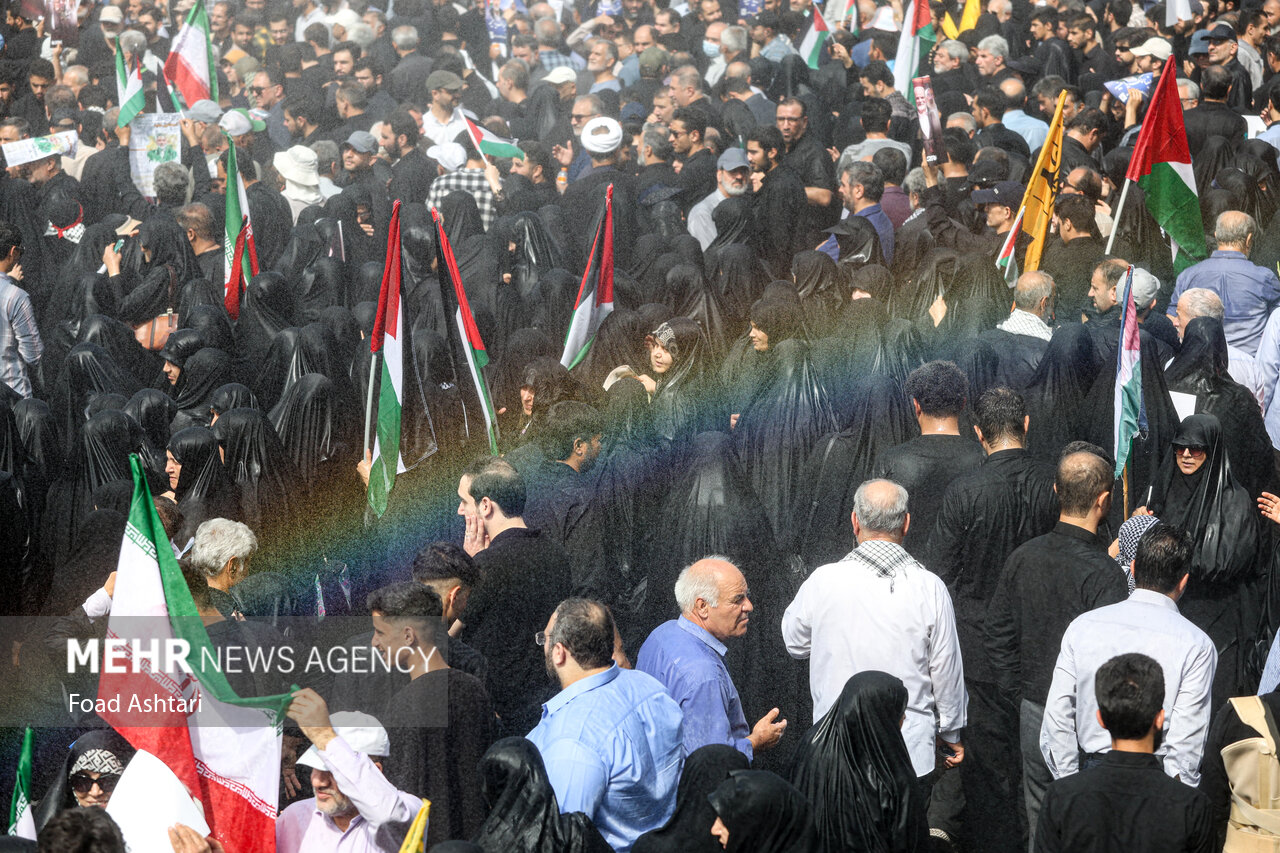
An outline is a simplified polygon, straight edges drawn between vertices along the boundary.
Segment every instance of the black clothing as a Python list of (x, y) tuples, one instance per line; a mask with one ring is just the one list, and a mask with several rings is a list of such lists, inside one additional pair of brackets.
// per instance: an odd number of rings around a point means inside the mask
[(707, 797), (727, 778), (731, 771), (748, 769), (749, 761), (743, 753), (732, 747), (721, 744), (711, 744), (697, 749), (685, 759), (677, 791), (675, 811), (664, 826), (646, 833), (638, 838), (632, 848), (632, 853), (718, 853), (723, 849), (716, 838), (707, 830), (717, 817)]
[(917, 559), (923, 559), (928, 538), (941, 511), (943, 496), (947, 488), (956, 478), (977, 468), (984, 459), (982, 448), (972, 437), (961, 435), (933, 435), (918, 436), (884, 452), (877, 466), (877, 476), (894, 481), (908, 490), (911, 524), (902, 546)]
[(1080, 167), (1086, 167), (1099, 171), (1099, 161), (1081, 143), (1068, 133), (1063, 133), (1062, 155), (1059, 173), (1060, 180), (1064, 180), (1071, 170)]
[(1029, 385), (1034, 377), (1038, 366), (1050, 341), (1033, 336), (1012, 333), (999, 329), (993, 329), (982, 333), (980, 337), (990, 343), (999, 355), (995, 384), (1009, 387), (1020, 392)]
[(399, 199), (404, 203), (425, 201), (431, 184), (435, 177), (435, 169), (427, 157), (416, 148), (405, 154), (391, 166), (392, 177), (388, 195), (392, 201)]
[(763, 261), (776, 279), (788, 277), (792, 259), (797, 252), (812, 249), (812, 244), (806, 244), (801, 224), (809, 212), (803, 183), (795, 172), (786, 166), (780, 164), (763, 176), (760, 190), (753, 195), (753, 214), (755, 221), (755, 238), (752, 244), (757, 247)]
[(1057, 313), (1065, 320), (1077, 321), (1086, 307), (1091, 305), (1088, 293), (1092, 275), (1097, 265), (1105, 255), (1105, 243), (1100, 237), (1082, 236), (1065, 243), (1060, 240), (1050, 240), (1045, 249), (1040, 269), (1052, 276), (1056, 286)]
[(1039, 705), (1045, 703), (1064, 632), (1074, 618), (1095, 608), (1123, 601), (1128, 593), (1124, 572), (1098, 543), (1095, 533), (1060, 520), (1051, 532), (1026, 542), (1010, 555), (990, 603), (986, 621), (988, 654), (1001, 688)]
[(469, 596), (462, 637), (489, 661), (489, 677), (486, 685), (504, 732), (527, 734), (541, 717), (540, 705), (554, 692), (546, 675), (544, 654), (531, 638), (545, 627), (547, 618), (570, 592), (569, 559), (562, 548), (536, 530), (517, 528), (502, 532), (474, 558), (482, 579)]
[(817, 246), (822, 240), (822, 230), (838, 222), (840, 204), (836, 187), (835, 165), (813, 132), (809, 131), (791, 146), (783, 158), (781, 165), (791, 169), (799, 178), (803, 186), (830, 190), (833, 194), (832, 203), (824, 208), (808, 204), (806, 208), (803, 223), (798, 232), (801, 243), (807, 247)]
[(1001, 121), (981, 128), (973, 138), (975, 144), (981, 147), (993, 146), (1008, 151), (1019, 153), (1029, 160), (1031, 156), (1031, 151), (1025, 139), (1019, 134), (1006, 128)]
[(1203, 793), (1166, 775), (1158, 759), (1150, 753), (1107, 752), (1099, 765), (1051, 783), (1046, 792), (1039, 816), (1035, 853), (1094, 853), (1171, 853), (1175, 851), (1209, 853), (1217, 849), (1210, 805)]
[(676, 186), (682, 190), (679, 200), (683, 209), (687, 213), (690, 208), (702, 200), (716, 188), (717, 160), (716, 155), (704, 147), (685, 160), (676, 178)]
[(818, 849), (818, 838), (813, 825), (811, 807), (800, 791), (770, 771), (734, 771), (708, 798), (716, 813), (729, 832), (728, 853), (811, 853)]
[(1196, 107), (1184, 112), (1183, 116), (1189, 149), (1192, 157), (1197, 156), (1211, 136), (1221, 136), (1231, 139), (1244, 139), (1247, 133), (1246, 123), (1242, 114), (1233, 107), (1225, 103), (1205, 100), (1202, 99)]
[(1036, 44), (1034, 51), (1035, 58), (1040, 64), (1042, 76), (1056, 75), (1061, 77), (1069, 84), (1074, 84), (1077, 77), (1077, 70), (1074, 52), (1064, 40), (1052, 37)]

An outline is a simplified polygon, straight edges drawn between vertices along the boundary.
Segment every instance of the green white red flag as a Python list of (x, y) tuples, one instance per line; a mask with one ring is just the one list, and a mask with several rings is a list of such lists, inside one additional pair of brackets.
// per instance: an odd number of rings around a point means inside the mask
[(224, 234), (224, 305), (232, 320), (238, 319), (241, 297), (249, 281), (259, 271), (250, 215), (249, 204), (243, 179), (238, 166), (236, 146), (233, 140), (227, 135), (228, 146), (227, 173), (227, 189), (225, 193)]
[(1021, 232), (1022, 221), (1025, 209), (1020, 208), (1010, 231), (997, 256), (995, 265), (1001, 272), (1006, 283), (1010, 288), (1014, 287), (1020, 274), (1016, 256), (1016, 247), (1018, 238)]
[(8, 835), (32, 840), (36, 840), (37, 836), (33, 815), (31, 795), (32, 777), (33, 728), (26, 727), (23, 737), (10, 808)]
[(1207, 256), (1202, 219), (1177, 85), (1175, 60), (1171, 57), (1166, 62), (1151, 97), (1151, 102), (1137, 139), (1126, 177), (1135, 182), (1143, 190), (1148, 210), (1170, 239), (1175, 270), (1179, 272)]
[(567, 332), (561, 362), (568, 369), (574, 368), (587, 354), (601, 323), (613, 310), (614, 251), (613, 194), (614, 187), (611, 183), (607, 188), (602, 210), (598, 218), (598, 223), (587, 268), (580, 286), (571, 323)]
[(1121, 477), (1130, 454), (1133, 436), (1146, 431), (1147, 427), (1141, 382), (1140, 345), (1140, 328), (1132, 292), (1133, 269), (1130, 265), (1123, 283), (1123, 295), (1120, 301), (1122, 308), (1120, 338), (1115, 386), (1113, 434), (1114, 438), (1115, 478)]
[(170, 52), (164, 64), (164, 76), (175, 85), (182, 100), (184, 109), (203, 99), (218, 101), (217, 74), (211, 42), (209, 19), (203, 0), (197, 0), (171, 44)]
[(127, 127), (136, 115), (144, 110), (145, 100), (140, 62), (135, 56), (131, 69), (126, 69), (122, 50), (116, 50), (115, 55), (117, 91), (119, 107), (117, 127)]
[(464, 116), (472, 143), (481, 153), (490, 157), (524, 159), (524, 153), (518, 146), (515, 140), (498, 136)]
[(894, 88), (913, 104), (915, 95), (912, 81), (917, 75), (923, 57), (928, 55), (936, 38), (933, 29), (928, 0), (908, 0), (909, 4), (904, 10), (904, 18), (894, 65)]
[(436, 229), (437, 272), (445, 314), (453, 320), (446, 325), (454, 367), (455, 381), (463, 401), (464, 424), (467, 438), (471, 438), (473, 428), (480, 428), (474, 413), (479, 410), (490, 452), (496, 456), (498, 434), (495, 409), (482, 371), (488, 363), (488, 356), (470, 307), (449, 240), (445, 232), (443, 218), (436, 207), (431, 210)]
[[(115, 666), (100, 666), (98, 697), (100, 716), (136, 748), (153, 754), (170, 768), (201, 807), (213, 835), (231, 853), (274, 851), (283, 720), (291, 695), (242, 698), (235, 693), (218, 667), (219, 656), (209, 637), (154, 506), (139, 456), (130, 456), (134, 490), (120, 553), (106, 639), (120, 644)], [(185, 669), (161, 651), (185, 646)]]
[(816, 70), (819, 66), (821, 49), (830, 36), (829, 27), (818, 8), (815, 4), (812, 9), (813, 13), (813, 20), (799, 48), (799, 53), (805, 60), (809, 68)]
[(381, 375), (377, 406), (377, 428), (375, 434), (368, 488), (368, 504), (379, 518), (386, 511), (389, 494), (394, 485), (396, 475), (407, 470), (400, 451), (401, 417), (403, 402), (403, 343), (404, 321), (401, 300), (401, 257), (400, 218), (401, 202), (394, 202), (390, 223), (385, 264), (374, 327), (370, 340), (371, 350), (375, 355), (382, 353)]

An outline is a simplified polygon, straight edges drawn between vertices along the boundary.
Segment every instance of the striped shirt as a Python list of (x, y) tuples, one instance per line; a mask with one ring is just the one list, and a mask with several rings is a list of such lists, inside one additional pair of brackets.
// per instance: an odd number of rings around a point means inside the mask
[(0, 273), (0, 317), (4, 318), (0, 325), (0, 381), (25, 398), (31, 396), (32, 390), (27, 366), (37, 364), (43, 352), (43, 346), (28, 294), (14, 283), (7, 275)]

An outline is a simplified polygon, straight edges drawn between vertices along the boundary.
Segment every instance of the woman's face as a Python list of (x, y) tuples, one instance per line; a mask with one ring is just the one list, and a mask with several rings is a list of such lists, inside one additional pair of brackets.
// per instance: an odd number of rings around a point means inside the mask
[(165, 471), (169, 478), (170, 489), (176, 489), (179, 481), (182, 466), (176, 459), (171, 452), (166, 450), (166, 460)]
[(99, 807), (103, 808), (107, 806), (119, 776), (114, 774), (108, 774), (104, 775), (94, 771), (81, 771), (72, 776), (70, 781), (73, 793), (77, 802), (80, 807)]
[(669, 351), (659, 343), (654, 342), (650, 346), (650, 356), (651, 366), (655, 373), (659, 374), (663, 374), (671, 368), (674, 362), (673, 358)]
[(1179, 446), (1175, 445), (1173, 449), (1176, 455), (1177, 463), (1182, 474), (1187, 475), (1195, 474), (1204, 464), (1207, 457), (1205, 448)]
[(769, 336), (752, 321), (750, 329), (749, 336), (754, 350), (758, 352), (763, 352), (768, 350), (769, 346)]
[(166, 360), (162, 369), (170, 384), (175, 386), (181, 374), (181, 368), (170, 361)]
[(711, 835), (715, 836), (720, 842), (722, 847), (727, 848), (729, 837), (729, 832), (727, 828), (723, 823), (718, 814), (711, 830)]
[(534, 388), (527, 386), (520, 388), (520, 395), (523, 414), (527, 417), (532, 415), (534, 400)]

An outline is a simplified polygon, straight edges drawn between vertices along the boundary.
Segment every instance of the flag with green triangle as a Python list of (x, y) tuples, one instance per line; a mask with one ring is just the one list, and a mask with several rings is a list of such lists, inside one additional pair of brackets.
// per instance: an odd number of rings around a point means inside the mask
[(141, 65), (135, 56), (132, 68), (126, 69), (122, 50), (118, 49), (115, 53), (116, 72), (119, 109), (117, 127), (127, 127), (136, 115), (143, 111), (145, 104), (145, 96), (141, 74)]
[(894, 65), (894, 88), (911, 103), (915, 103), (913, 80), (917, 75), (923, 58), (928, 56), (936, 39), (932, 25), (928, 0), (908, 0), (909, 4), (904, 7), (904, 18)]
[(37, 838), (33, 815), (31, 796), (32, 775), (33, 729), (28, 726), (24, 732), (11, 802), (9, 820), (8, 835), (34, 840)]

